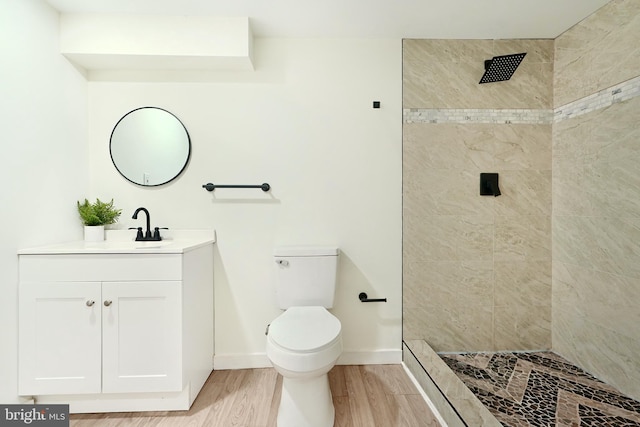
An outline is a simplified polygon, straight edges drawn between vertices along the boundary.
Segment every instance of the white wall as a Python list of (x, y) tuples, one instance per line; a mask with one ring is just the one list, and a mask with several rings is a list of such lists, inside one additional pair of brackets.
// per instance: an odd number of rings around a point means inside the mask
[(0, 179), (3, 184), (0, 217), (2, 228), (0, 235), (0, 361), (0, 403), (17, 402), (17, 249), (67, 239), (81, 238), (81, 227), (75, 207), (76, 200), (88, 195), (87, 97), (87, 84), (83, 76), (58, 53), (58, 14), (43, 2), (38, 0), (3, 0), (0, 17), (0, 67), (2, 74), (0, 81), (0, 123), (3, 151)]
[[(91, 157), (91, 190), (96, 196), (107, 199), (114, 197), (118, 206), (125, 210), (119, 228), (141, 225), (129, 217), (139, 205), (150, 209), (152, 225), (174, 228), (216, 228), (218, 237), (215, 264), (216, 330), (216, 368), (264, 365), (265, 326), (279, 314), (273, 300), (272, 249), (277, 244), (336, 244), (342, 251), (336, 304), (333, 311), (342, 322), (345, 352), (342, 363), (362, 363), (370, 361), (401, 361), (401, 40), (300, 40), (258, 39), (255, 44), (256, 72), (212, 73), (199, 75), (200, 82), (144, 83), (93, 82), (89, 83), (89, 137)], [(183, 121), (192, 138), (192, 160), (183, 175), (173, 183), (157, 188), (139, 188), (118, 175), (110, 160), (108, 144), (111, 130), (120, 117), (134, 108), (151, 105), (168, 109)], [(219, 189), (210, 194), (201, 187), (208, 182), (223, 184), (271, 184), (273, 191)], [(364, 290), (372, 297), (388, 297), (387, 304), (362, 304), (357, 297)], [(381, 109), (372, 109), (372, 101), (381, 101)]]

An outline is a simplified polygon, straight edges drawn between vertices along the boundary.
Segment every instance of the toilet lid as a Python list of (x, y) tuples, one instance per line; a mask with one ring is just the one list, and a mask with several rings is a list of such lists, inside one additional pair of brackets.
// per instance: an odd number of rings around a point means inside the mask
[(288, 309), (270, 324), (268, 335), (275, 343), (289, 350), (303, 352), (317, 350), (327, 345), (332, 343), (339, 337), (341, 329), (341, 325), (340, 321), (323, 307), (317, 306), (306, 306), (304, 307), (292, 307)]

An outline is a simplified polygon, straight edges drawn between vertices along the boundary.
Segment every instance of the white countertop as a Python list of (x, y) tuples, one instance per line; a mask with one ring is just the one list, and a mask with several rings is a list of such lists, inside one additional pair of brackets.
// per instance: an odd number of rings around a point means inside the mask
[(131, 254), (160, 253), (164, 254), (183, 253), (205, 245), (215, 243), (216, 239), (215, 230), (205, 229), (201, 230), (161, 230), (162, 241), (135, 241), (136, 230), (106, 230), (106, 240), (99, 242), (73, 241), (65, 242), (18, 250), (18, 255), (44, 255), (67, 254)]

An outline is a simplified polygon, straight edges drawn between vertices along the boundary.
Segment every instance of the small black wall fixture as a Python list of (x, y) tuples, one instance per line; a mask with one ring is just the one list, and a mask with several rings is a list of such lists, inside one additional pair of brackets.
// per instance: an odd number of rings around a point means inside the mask
[(490, 60), (485, 60), (484, 67), (485, 65), (485, 72), (479, 83), (481, 84), (509, 80), (527, 53), (519, 53), (517, 54), (503, 55), (494, 57)]
[(498, 173), (480, 173), (480, 195), (488, 195), (497, 197), (497, 196), (501, 195), (498, 182)]
[(217, 188), (258, 188), (262, 189), (262, 191), (266, 192), (270, 191), (270, 186), (267, 182), (260, 185), (217, 185), (212, 183), (208, 183), (201, 186), (210, 192), (215, 190)]
[(365, 292), (361, 292), (359, 295), (359, 299), (360, 301), (365, 303), (370, 302), (387, 302), (387, 298), (369, 299), (367, 294)]

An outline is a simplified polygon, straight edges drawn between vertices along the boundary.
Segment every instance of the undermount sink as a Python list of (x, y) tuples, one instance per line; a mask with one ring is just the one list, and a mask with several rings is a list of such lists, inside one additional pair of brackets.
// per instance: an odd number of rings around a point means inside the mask
[(146, 249), (161, 248), (166, 246), (172, 243), (173, 242), (167, 241), (133, 241), (133, 245), (135, 249)]
[(85, 250), (90, 251), (103, 252), (121, 252), (125, 253), (129, 252), (144, 251), (161, 250), (169, 248), (177, 243), (173, 240), (151, 241), (119, 240), (107, 240), (99, 242), (85, 242), (83, 246)]
[(128, 241), (120, 241), (116, 240), (114, 241), (104, 240), (106, 241), (85, 243), (85, 247), (89, 249), (121, 250), (135, 250), (156, 249), (165, 247), (172, 244), (174, 241), (136, 241), (132, 240)]

